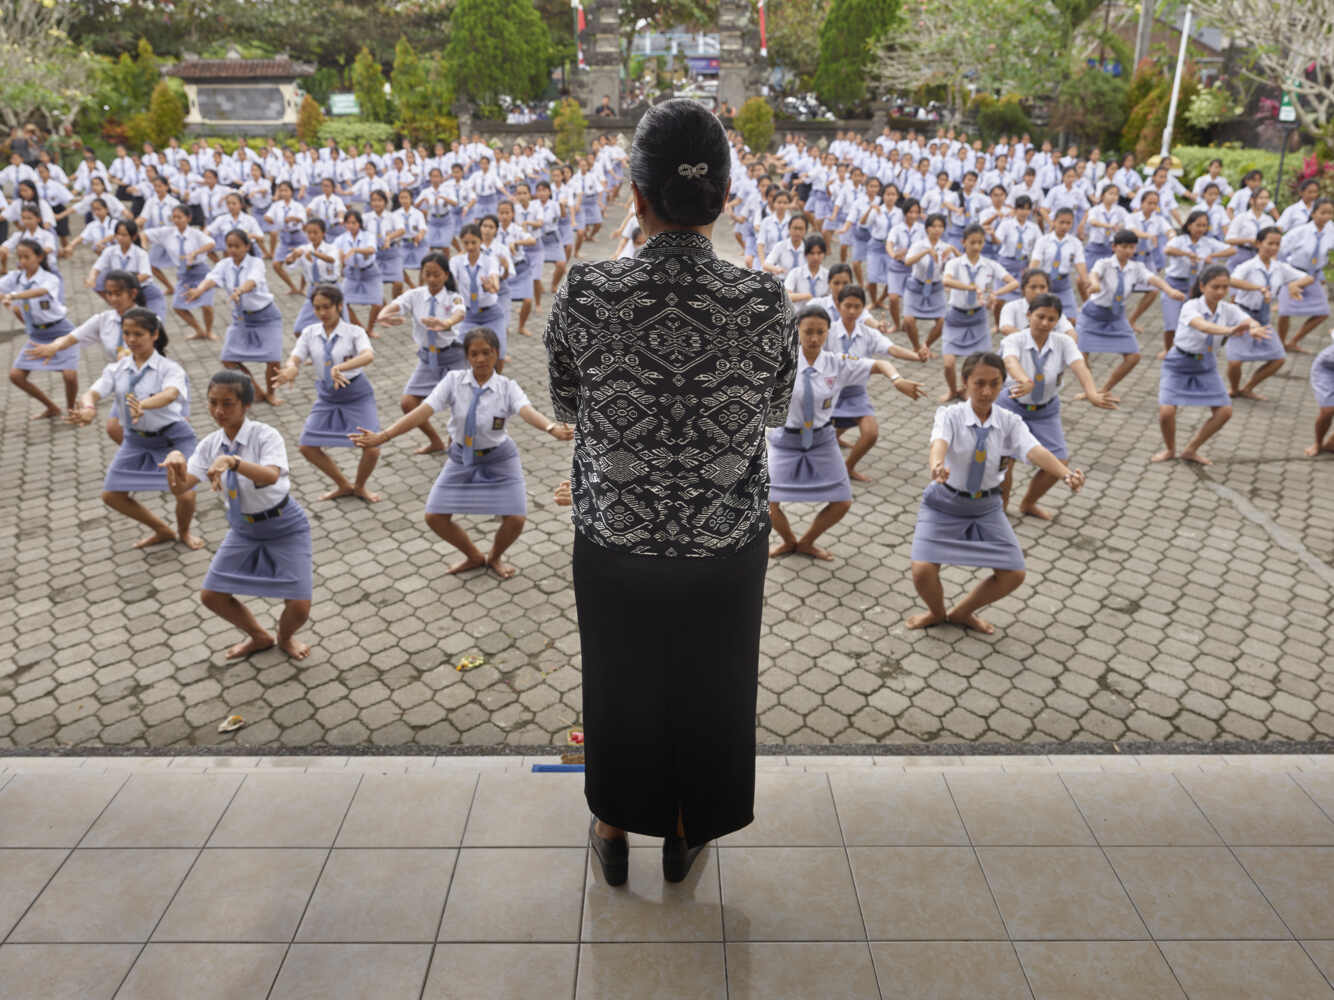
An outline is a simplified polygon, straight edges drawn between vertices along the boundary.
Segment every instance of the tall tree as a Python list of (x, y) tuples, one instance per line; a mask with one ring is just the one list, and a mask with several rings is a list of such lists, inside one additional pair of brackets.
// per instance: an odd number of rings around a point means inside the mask
[(831, 0), (769, 0), (766, 4), (766, 20), (768, 57), (771, 65), (782, 68), (798, 78), (798, 89), (809, 90), (820, 65), (820, 31), (828, 13)]
[(73, 5), (40, 0), (0, 0), (0, 117), (10, 128), (36, 118), (51, 131), (57, 131), (70, 124), (91, 95), (95, 67), (90, 55), (73, 46), (66, 31), (75, 9)]
[(451, 30), (445, 58), (454, 92), (490, 110), (495, 110), (502, 94), (521, 100), (533, 99), (544, 89), (549, 78), (549, 32), (530, 0), (459, 0), (451, 18)]
[(353, 89), (356, 96), (361, 120), (372, 122), (385, 122), (388, 118), (388, 102), (385, 92), (386, 81), (380, 66), (367, 47), (362, 47), (353, 64), (352, 76)]
[(813, 85), (823, 102), (842, 109), (855, 104), (865, 99), (867, 74), (875, 48), (902, 20), (899, 0), (833, 0), (826, 18), (819, 32), (820, 44), (819, 67)]

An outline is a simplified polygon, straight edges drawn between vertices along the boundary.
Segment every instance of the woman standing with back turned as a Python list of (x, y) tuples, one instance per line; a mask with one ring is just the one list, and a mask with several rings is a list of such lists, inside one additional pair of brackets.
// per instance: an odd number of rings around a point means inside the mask
[(635, 210), (648, 240), (633, 259), (574, 265), (558, 293), (545, 331), (555, 417), (577, 426), (571, 486), (574, 525), (573, 576), (582, 647), (587, 802), (594, 815), (588, 836), (609, 885), (622, 884), (628, 869), (627, 831), (664, 838), (663, 877), (680, 882), (705, 843), (753, 822), (759, 636), (769, 529), (765, 429), (784, 423), (796, 367), (795, 317), (778, 278), (721, 262), (712, 248), (711, 230), (729, 195), (730, 156), (724, 128), (714, 115), (692, 101), (676, 99), (651, 107), (639, 123), (629, 158)]

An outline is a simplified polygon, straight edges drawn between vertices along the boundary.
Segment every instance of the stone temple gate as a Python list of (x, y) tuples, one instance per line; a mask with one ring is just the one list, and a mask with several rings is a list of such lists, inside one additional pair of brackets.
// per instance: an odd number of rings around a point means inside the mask
[[(720, 106), (727, 103), (738, 109), (747, 97), (758, 93), (766, 71), (766, 61), (761, 54), (759, 26), (752, 0), (720, 0), (717, 27), (720, 38), (718, 87), (717, 98)], [(580, 38), (587, 70), (579, 70), (574, 79), (574, 92), (590, 111), (600, 105), (604, 96), (610, 97), (613, 107), (620, 113), (620, 90), (619, 3), (615, 0), (585, 0), (585, 29)]]

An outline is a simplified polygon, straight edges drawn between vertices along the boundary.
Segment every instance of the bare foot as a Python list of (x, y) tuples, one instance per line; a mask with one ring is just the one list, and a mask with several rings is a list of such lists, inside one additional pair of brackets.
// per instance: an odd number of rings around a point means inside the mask
[(381, 501), (382, 497), (380, 494), (370, 492), (365, 486), (354, 486), (353, 491), (354, 495), (370, 503), (376, 503)]
[(1259, 401), (1266, 401), (1267, 397), (1256, 392), (1254, 389), (1244, 388), (1228, 394), (1234, 398), (1239, 397)]
[(33, 420), (50, 419), (60, 417), (63, 412), (57, 407), (54, 406), (34, 415), (29, 419)]
[(1150, 461), (1155, 463), (1162, 462), (1174, 459), (1176, 456), (1175, 452), (1171, 449), (1166, 449), (1150, 457)]
[(532, 336), (531, 332), (527, 329), (521, 326), (518, 331), (520, 335), (528, 337)]
[(272, 647), (275, 643), (273, 637), (264, 631), (260, 636), (253, 636), (246, 641), (229, 648), (226, 653), (228, 659), (238, 659)]
[(930, 612), (927, 612), (911, 616), (905, 618), (905, 624), (908, 629), (922, 629), (943, 623), (948, 619)]
[(974, 614), (960, 616), (952, 613), (946, 617), (949, 622), (987, 634), (993, 634), (995, 630), (994, 626)]
[(498, 559), (487, 559), (487, 567), (498, 576), (502, 580), (509, 579), (516, 575), (517, 568)]
[(796, 543), (795, 551), (801, 554), (807, 555), (822, 561), (833, 561), (833, 557), (831, 553), (824, 549), (813, 544), (808, 544)]
[(372, 339), (380, 339), (380, 334), (372, 331), (367, 331), (368, 337)]
[(140, 549), (167, 542), (176, 540), (176, 535), (174, 531), (169, 530), (165, 532), (157, 532), (135, 543), (134, 548)]
[(1184, 461), (1206, 466), (1214, 463), (1199, 452), (1188, 451), (1183, 451), (1179, 457)]
[(293, 659), (300, 660), (306, 658), (310, 652), (310, 646), (297, 640), (293, 637), (279, 638), (278, 646)]
[(1052, 521), (1055, 516), (1048, 511), (1035, 505), (1021, 505), (1020, 510), (1023, 514), (1048, 521)]
[(1143, 336), (1143, 329), (1137, 323), (1133, 322), (1130, 324), (1133, 332), (1138, 336)]
[(859, 482), (863, 482), (868, 483), (873, 481), (870, 478), (852, 468), (848, 468), (848, 473), (850, 478)]
[[(784, 542), (770, 549), (770, 558), (775, 558), (795, 552), (797, 547), (795, 540)], [(1314, 454), (1313, 451), (1308, 453)]]
[(1309, 446), (1304, 450), (1304, 454), (1309, 457), (1315, 457), (1323, 450), (1321, 445), (1318, 443)]
[(448, 569), (448, 573), (452, 574), (456, 574), (487, 566), (487, 559), (479, 554), (479, 556), (467, 558), (453, 565)]
[(1302, 347), (1296, 342), (1289, 344), (1284, 344), (1285, 349), (1288, 353), (1309, 354), (1314, 353), (1310, 350)]
[(948, 390), (938, 397), (938, 402), (942, 403), (948, 403), (956, 399), (961, 394), (956, 390)]
[(187, 533), (180, 539), (188, 548), (195, 550), (201, 549), (205, 544), (203, 538)]
[(341, 497), (353, 495), (355, 489), (351, 486), (345, 487), (338, 487), (320, 496), (321, 501), (333, 500)]
[(187, 339), (190, 340), (215, 340), (216, 336), (210, 332), (198, 332), (190, 335)]
[(439, 444), (428, 444), (415, 450), (414, 454), (421, 455), (446, 451), (443, 442)]

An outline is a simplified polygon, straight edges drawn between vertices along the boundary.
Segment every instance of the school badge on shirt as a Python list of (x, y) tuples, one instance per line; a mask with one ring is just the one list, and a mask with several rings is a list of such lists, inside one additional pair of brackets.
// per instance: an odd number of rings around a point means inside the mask
[(492, 431), (500, 431), (504, 429), (506, 417), (497, 416), (493, 418), (492, 427)]

